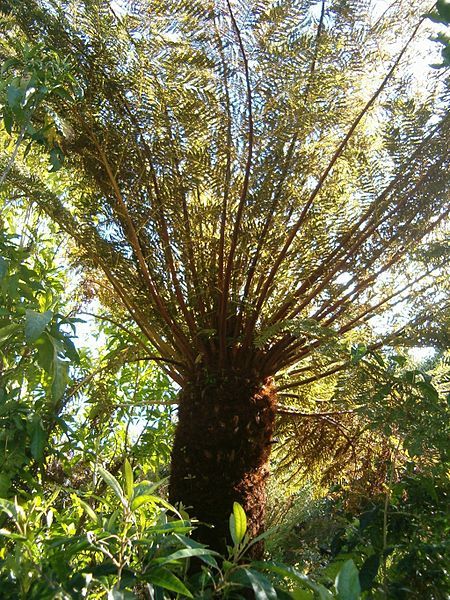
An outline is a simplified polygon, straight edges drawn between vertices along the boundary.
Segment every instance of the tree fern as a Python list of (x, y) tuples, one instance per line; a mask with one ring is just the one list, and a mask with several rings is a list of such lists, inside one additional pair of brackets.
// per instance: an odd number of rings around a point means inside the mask
[[(247, 402), (272, 401), (272, 379), (290, 391), (336, 374), (349, 364), (348, 346), (362, 341), (372, 349), (417, 332), (434, 307), (430, 285), (445, 268), (445, 256), (435, 256), (432, 267), (417, 257), (432, 243), (442, 245), (448, 223), (449, 118), (447, 82), (443, 73), (427, 69), (419, 77), (412, 67), (429, 34), (421, 0), (390, 7), (380, 15), (376, 2), (291, 2), (211, 0), (207, 2), (139, 0), (116, 5), (104, 0), (65, 1), (61, 0), (2, 0), (3, 113), (5, 129), (20, 137), (21, 123), (8, 98), (7, 86), (31, 95), (24, 45), (50, 50), (58, 57), (69, 57), (71, 83), (63, 94), (47, 91), (29, 119), (34, 130), (51, 126), (55, 134), (42, 136), (43, 155), (33, 146), (27, 164), (41, 164), (47, 151), (57, 168), (62, 159), (70, 180), (59, 174), (50, 178), (2, 156), (2, 164), (11, 190), (19, 190), (56, 220), (77, 242), (81, 259), (135, 320), (186, 397), (205, 394), (212, 376), (225, 402), (232, 402), (227, 380), (253, 382)], [(329, 433), (348, 444), (344, 413), (337, 419), (305, 420), (302, 456), (313, 460), (319, 446), (332, 453)], [(234, 457), (244, 433), (229, 439)], [(371, 325), (384, 314), (388, 326), (382, 331)], [(300, 435), (292, 419), (286, 429), (294, 440)], [(233, 481), (234, 499), (242, 500), (240, 484)], [(197, 451), (214, 460), (214, 452), (199, 446)], [(400, 303), (411, 313), (405, 320)], [(32, 128), (24, 132), (36, 142)]]

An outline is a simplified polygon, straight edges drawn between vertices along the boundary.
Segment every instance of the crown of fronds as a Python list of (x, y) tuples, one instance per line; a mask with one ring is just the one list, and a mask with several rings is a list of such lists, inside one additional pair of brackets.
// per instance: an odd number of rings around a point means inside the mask
[[(117, 3), (101, 0), (1, 0), (4, 30), (0, 51), (4, 60), (15, 58), (2, 75), (25, 90), (32, 73), (22, 59), (17, 41), (46, 48), (69, 61), (78, 92), (44, 90), (29, 115), (30, 128), (9, 122), (9, 128), (32, 140), (37, 131), (57, 150), (56, 161), (64, 160), (72, 179), (63, 194), (22, 167), (9, 170), (9, 184), (24, 191), (76, 240), (86, 262), (105, 273), (108, 284), (167, 364), (168, 371), (181, 384), (200, 364), (219, 369), (231, 366), (266, 377), (311, 358), (315, 349), (326, 348), (317, 360), (322, 373), (338, 359), (326, 352), (333, 339), (355, 331), (366, 340), (371, 318), (403, 302), (418, 321), (426, 319), (434, 290), (429, 279), (445, 260), (426, 261), (418, 249), (441, 235), (448, 215), (449, 120), (447, 88), (441, 72), (427, 71), (419, 82), (409, 64), (417, 55), (416, 39), (427, 39), (423, 1), (375, 15), (376, 3), (329, 1), (139, 0)], [(406, 318), (389, 329), (390, 337), (406, 325)], [(48, 141), (48, 119), (56, 133)]]

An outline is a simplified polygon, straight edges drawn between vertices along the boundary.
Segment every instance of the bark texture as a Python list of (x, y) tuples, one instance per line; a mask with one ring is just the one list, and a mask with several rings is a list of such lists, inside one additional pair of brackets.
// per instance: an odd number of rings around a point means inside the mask
[[(264, 531), (266, 495), (266, 481), (269, 474), (268, 463), (275, 418), (275, 389), (271, 380), (257, 381), (234, 374), (216, 375), (203, 373), (183, 389), (179, 409), (179, 418), (173, 450), (169, 494), (171, 503), (181, 502), (198, 519), (215, 527), (200, 526), (196, 538), (219, 551), (223, 551), (226, 543), (230, 543), (228, 531), (228, 520), (234, 501), (239, 502), (247, 514), (249, 535), (253, 538)], [(257, 554), (263, 550), (261, 545), (253, 551)]]

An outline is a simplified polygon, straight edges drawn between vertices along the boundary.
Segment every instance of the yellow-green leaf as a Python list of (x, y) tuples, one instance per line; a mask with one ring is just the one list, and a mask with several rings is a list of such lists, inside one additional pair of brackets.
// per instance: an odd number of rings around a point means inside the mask
[(245, 512), (240, 503), (234, 502), (233, 507), (233, 512), (230, 516), (230, 533), (233, 541), (236, 546), (241, 543), (245, 535), (247, 528), (247, 521)]
[(97, 522), (97, 516), (93, 509), (85, 502), (83, 500), (79, 499), (78, 500), (78, 501), (80, 505), (84, 510), (90, 518), (92, 521)]
[(134, 480), (132, 468), (130, 462), (126, 458), (123, 466), (124, 482), (125, 494), (128, 499), (131, 500), (133, 493), (133, 486)]

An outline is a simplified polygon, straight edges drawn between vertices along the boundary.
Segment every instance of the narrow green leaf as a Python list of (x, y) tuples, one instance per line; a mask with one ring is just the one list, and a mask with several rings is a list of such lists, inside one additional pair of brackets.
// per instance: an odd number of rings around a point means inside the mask
[(76, 348), (75, 345), (70, 337), (64, 334), (63, 338), (63, 342), (65, 349), (65, 353), (66, 357), (77, 364), (79, 364), (80, 360), (80, 357)]
[(87, 514), (89, 517), (93, 522), (97, 522), (98, 520), (96, 513), (94, 511), (87, 503), (80, 499), (78, 499), (78, 501), (80, 505)]
[(185, 596), (189, 598), (194, 598), (191, 593), (181, 580), (168, 570), (164, 568), (160, 568), (156, 569), (152, 569), (148, 576), (148, 580), (152, 584)]
[(135, 498), (141, 495), (146, 495), (151, 494), (162, 485), (167, 482), (169, 478), (165, 476), (165, 478), (153, 483), (147, 480), (142, 481), (134, 487), (134, 492), (133, 497)]
[(159, 557), (153, 560), (154, 563), (161, 566), (181, 559), (185, 559), (193, 557), (204, 557), (214, 555), (219, 556), (219, 554), (209, 549), (205, 548), (185, 548), (176, 551), (168, 556), (163, 557)]
[(121, 502), (126, 506), (127, 502), (122, 489), (119, 483), (115, 477), (105, 469), (101, 467), (98, 467), (98, 471), (100, 475), (106, 484), (110, 487)]
[[(204, 546), (198, 542), (180, 533), (175, 533), (175, 537), (181, 541), (186, 547), (191, 548), (204, 548)], [(201, 560), (210, 566), (214, 568), (218, 568), (217, 562), (213, 556), (221, 556), (214, 551), (208, 549), (208, 554), (203, 555), (199, 556), (200, 560)]]
[[(145, 534), (150, 536), (169, 533), (173, 533), (182, 534), (189, 533), (193, 528), (188, 521), (171, 521), (163, 525), (150, 527)], [(135, 543), (139, 545), (141, 541), (145, 544), (153, 544), (154, 540), (143, 538)]]
[(116, 523), (118, 519), (121, 514), (121, 510), (117, 508), (112, 514), (108, 520), (106, 527), (107, 532), (115, 532), (116, 530)]
[(273, 527), (269, 529), (260, 534), (254, 538), (253, 537), (248, 545), (248, 547), (250, 547), (259, 542), (266, 539), (272, 535), (276, 529), (277, 528)]
[(137, 596), (134, 594), (128, 591), (124, 590), (120, 590), (115, 587), (114, 589), (109, 591), (108, 594), (107, 599), (110, 600), (137, 600)]
[(15, 66), (20, 65), (20, 61), (16, 58), (15, 57), (11, 57), (4, 61), (1, 68), (1, 74), (4, 74), (7, 70), (13, 66)]
[(16, 323), (12, 323), (2, 328), (0, 328), (0, 343), (1, 343), (11, 338), (20, 328), (20, 324)]
[(26, 536), (11, 532), (9, 530), (5, 529), (0, 529), (0, 536), (6, 537), (17, 541), (25, 541), (27, 540)]

